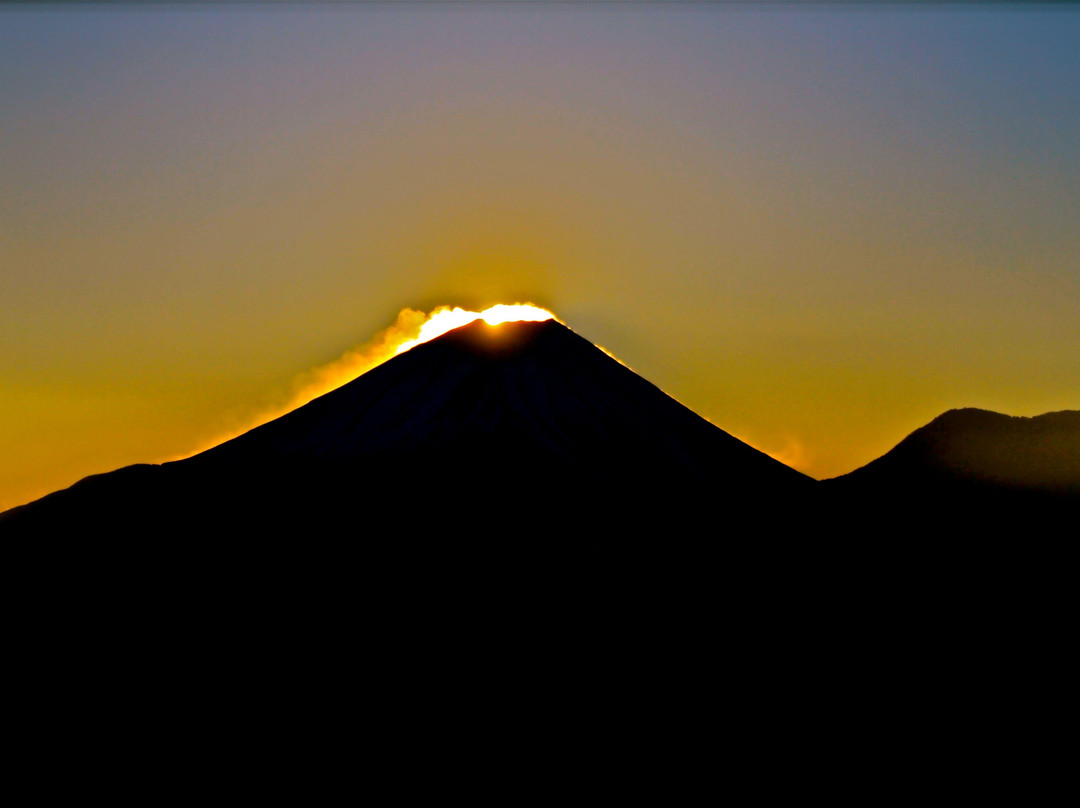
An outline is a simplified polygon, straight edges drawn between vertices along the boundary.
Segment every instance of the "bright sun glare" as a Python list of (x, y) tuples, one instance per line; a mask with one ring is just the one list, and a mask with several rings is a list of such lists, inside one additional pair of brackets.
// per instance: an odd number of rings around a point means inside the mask
[(497, 325), (508, 322), (525, 321), (544, 321), (556, 318), (550, 311), (528, 304), (499, 304), (479, 312), (468, 311), (460, 308), (438, 308), (432, 312), (427, 321), (421, 326), (419, 335), (414, 339), (407, 340), (398, 345), (394, 355), (400, 354), (419, 344), (429, 341), (450, 331), (473, 322), (478, 319), (482, 319), (489, 325)]

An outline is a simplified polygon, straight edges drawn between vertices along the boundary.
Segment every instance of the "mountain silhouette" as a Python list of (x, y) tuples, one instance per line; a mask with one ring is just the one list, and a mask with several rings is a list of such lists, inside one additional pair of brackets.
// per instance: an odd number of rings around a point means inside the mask
[(501, 519), (523, 536), (557, 523), (578, 531), (592, 525), (597, 543), (608, 525), (642, 526), (642, 520), (684, 521), (679, 514), (722, 506), (739, 519), (779, 497), (807, 498), (815, 482), (716, 428), (557, 321), (510, 323), (492, 327), (478, 321), (416, 347), (297, 410), (191, 458), (158, 466), (137, 466), (93, 478), (11, 513), (10, 522), (81, 531), (100, 523), (116, 533), (170, 532), (234, 535), (238, 529), (269, 535), (333, 528), (339, 520), (355, 521), (359, 511), (376, 518), (395, 513), (445, 520), (448, 528)]
[[(971, 409), (946, 413), (880, 459), (844, 478), (820, 484), (727, 435), (558, 322), (467, 325), (406, 352), (291, 413), (189, 459), (104, 473), (1, 515), (6, 593), (17, 608), (10, 644), (33, 727), (87, 726), (85, 746), (108, 748), (109, 732), (156, 739), (145, 756), (207, 747), (231, 763), (271, 759), (286, 736), (306, 739), (300, 754), (321, 760), (350, 753), (358, 730), (390, 749), (441, 726), (440, 744), (453, 747), (477, 724), (500, 739), (524, 728), (543, 748), (562, 748), (570, 734), (699, 738), (702, 727), (726, 732), (728, 760), (764, 783), (782, 768), (799, 787), (840, 761), (872, 778), (882, 762), (936, 745), (927, 728), (951, 721), (936, 752), (952, 767), (992, 752), (997, 731), (1019, 729), (1000, 694), (1019, 685), (1036, 701), (1048, 690), (1065, 609), (1060, 550), (1038, 531), (1053, 502), (1074, 502), (1076, 412), (1019, 420)], [(1001, 490), (1017, 490), (1012, 522), (999, 520)], [(237, 729), (217, 736), (224, 715)]]
[(755, 599), (804, 575), (806, 551), (797, 543), (780, 552), (774, 543), (795, 535), (813, 515), (818, 483), (728, 435), (557, 321), (508, 323), (493, 327), (478, 321), (409, 350), (304, 406), (194, 457), (159, 465), (137, 465), (93, 477), (1, 516), (0, 523), (22, 587), (67, 616), (92, 603), (96, 622), (128, 627), (122, 635), (152, 631), (146, 624), (197, 625), (212, 638), (258, 603), (260, 625), (291, 623), (297, 614), (318, 615), (314, 634), (338, 633), (359, 602), (387, 614), (387, 624), (426, 632), (447, 620), (475, 626), (545, 625), (558, 614), (566, 636), (588, 634), (619, 610), (618, 623), (640, 630), (662, 611), (676, 609), (684, 631), (714, 611), (713, 598), (753, 590)]
[[(777, 593), (795, 593), (806, 566), (798, 550), (779, 551), (774, 541), (807, 520), (817, 483), (723, 432), (557, 321), (467, 325), (411, 349), (299, 409), (200, 454), (171, 464), (133, 466), (96, 476), (2, 516), (11, 587), (26, 608), (27, 658), (52, 660), (39, 674), (52, 690), (63, 692), (67, 658), (78, 658), (91, 685), (134, 710), (157, 689), (183, 692), (205, 667), (235, 672), (262, 702), (301, 688), (330, 716), (354, 700), (358, 680), (373, 693), (391, 694), (367, 709), (363, 724), (384, 713), (389, 733), (449, 704), (518, 703), (521, 690), (537, 693), (536, 710), (572, 701), (587, 713), (629, 697), (627, 674), (689, 664), (673, 697), (712, 685), (713, 634), (722, 629), (726, 646), (764, 647), (793, 631), (788, 617), (760, 634), (757, 625), (787, 607)], [(228, 697), (206, 685), (184, 709), (232, 709)], [(113, 679), (118, 665), (157, 671), (143, 682)], [(777, 674), (748, 661), (746, 677), (766, 682)]]

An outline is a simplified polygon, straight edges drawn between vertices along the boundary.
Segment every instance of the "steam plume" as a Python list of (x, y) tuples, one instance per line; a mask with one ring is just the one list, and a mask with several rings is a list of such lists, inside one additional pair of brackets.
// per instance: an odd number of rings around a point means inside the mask
[(552, 313), (530, 304), (498, 304), (479, 313), (442, 305), (427, 313), (409, 308), (400, 311), (395, 322), (366, 343), (350, 350), (334, 361), (301, 374), (292, 382), (284, 405), (268, 408), (242, 425), (186, 454), (170, 459), (174, 460), (192, 456), (281, 416), (349, 382), (400, 353), (453, 329), (482, 318), (491, 325), (512, 321), (556, 319)]

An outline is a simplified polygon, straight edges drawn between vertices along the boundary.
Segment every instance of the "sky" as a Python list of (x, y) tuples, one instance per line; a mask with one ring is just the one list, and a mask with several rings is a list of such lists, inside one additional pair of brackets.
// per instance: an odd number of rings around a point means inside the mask
[(374, 339), (406, 310), (533, 301), (721, 428), (818, 479), (846, 473), (870, 461), (946, 409), (971, 406), (1026, 416), (1080, 405), (1080, 5), (619, 3), (309, 4), (0, 6), (0, 510), (20, 504), (97, 472), (184, 456), (243, 428), (292, 397), (299, 380)]

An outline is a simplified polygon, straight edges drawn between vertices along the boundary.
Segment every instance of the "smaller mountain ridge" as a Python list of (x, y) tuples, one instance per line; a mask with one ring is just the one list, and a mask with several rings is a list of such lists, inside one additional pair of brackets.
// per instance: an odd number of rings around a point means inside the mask
[(962, 408), (948, 411), (909, 435), (888, 453), (855, 471), (835, 480), (864, 485), (889, 485), (918, 486), (952, 484), (1076, 494), (1080, 493), (1080, 411), (1058, 411), (1031, 417), (1013, 416), (976, 408)]

